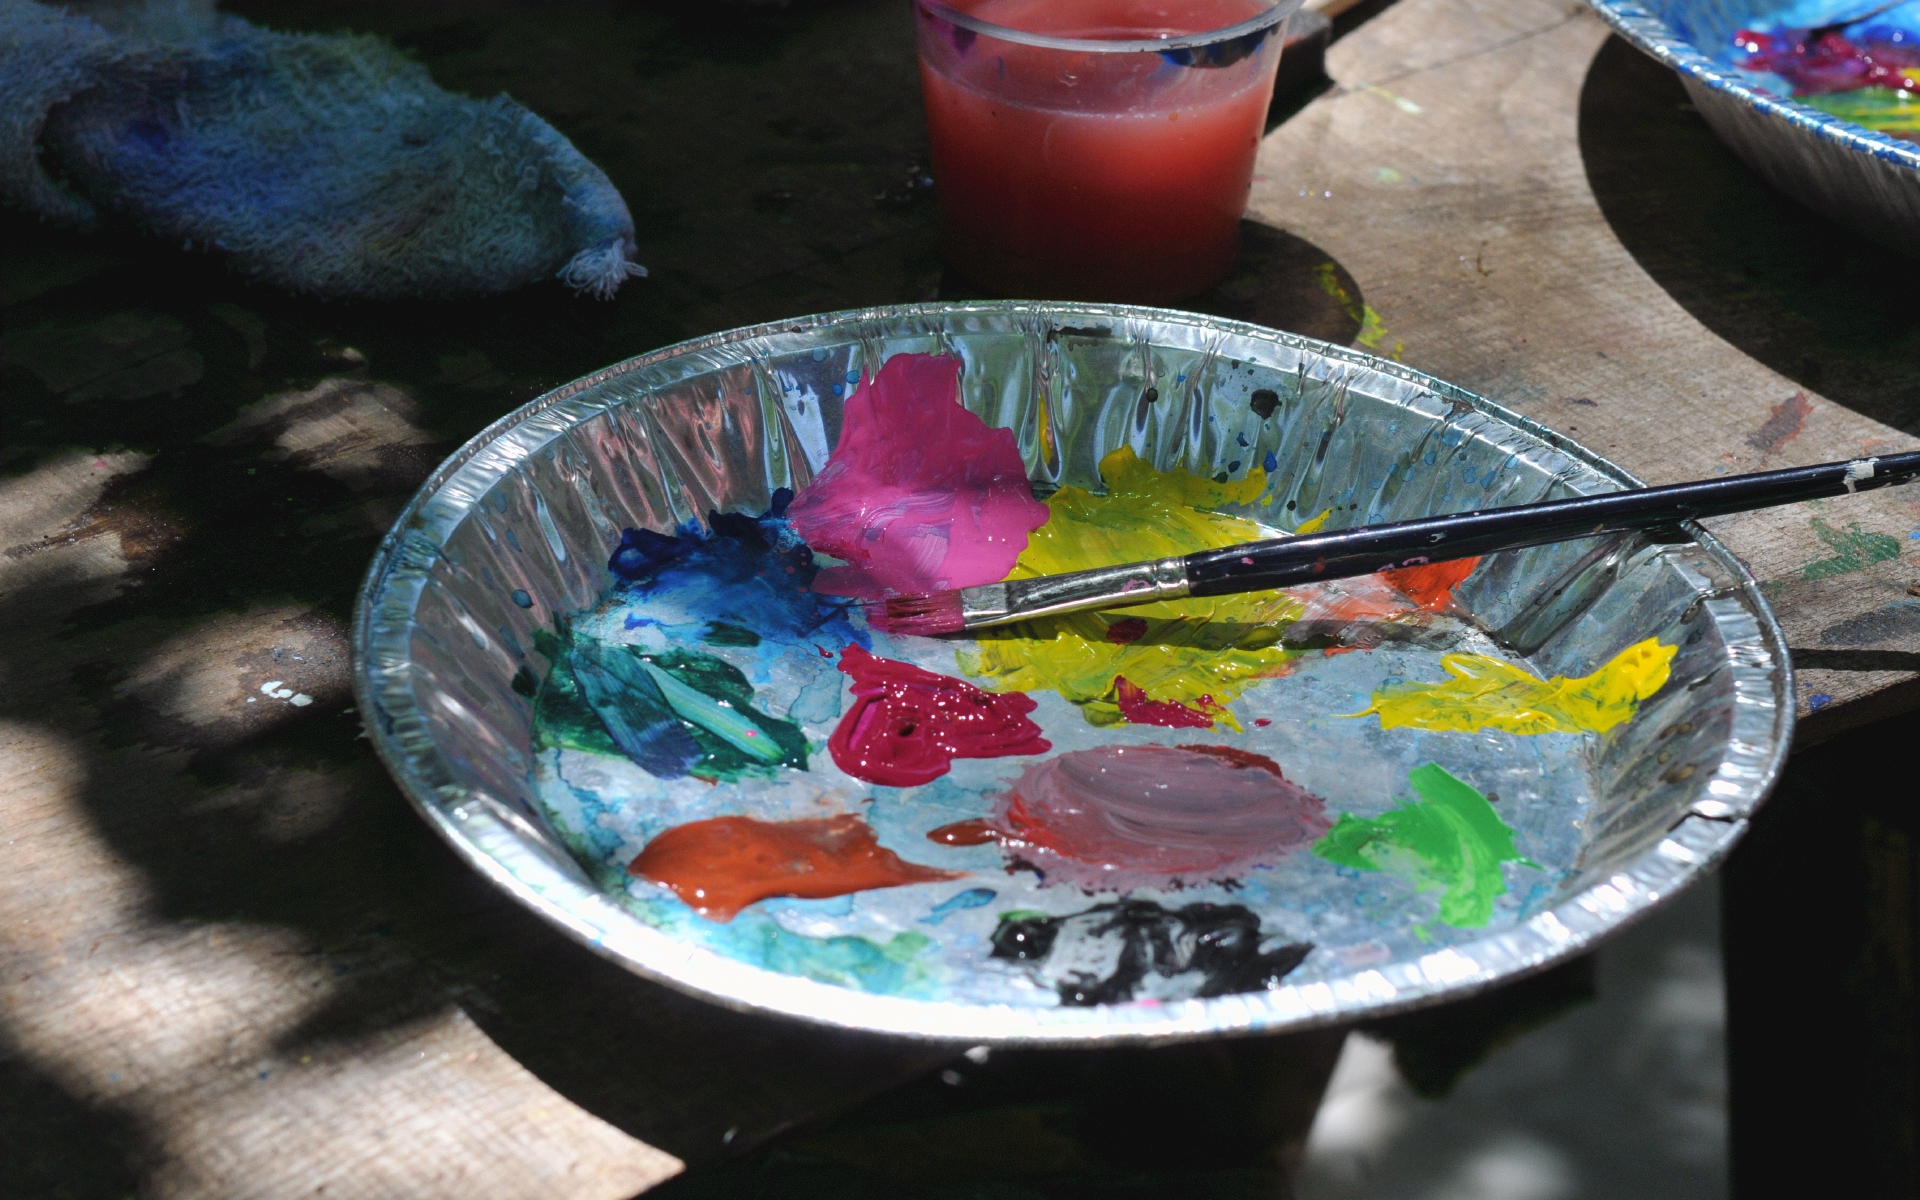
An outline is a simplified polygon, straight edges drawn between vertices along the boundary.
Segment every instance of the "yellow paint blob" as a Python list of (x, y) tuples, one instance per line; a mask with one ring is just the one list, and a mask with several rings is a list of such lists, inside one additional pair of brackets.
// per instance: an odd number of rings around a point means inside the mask
[[(1218, 706), (1231, 702), (1258, 678), (1285, 673), (1289, 653), (1278, 644), (1282, 630), (1301, 616), (1305, 605), (1285, 593), (1270, 593), (1162, 602), (1127, 609), (1043, 619), (981, 632), (976, 650), (959, 655), (961, 668), (997, 690), (1052, 690), (1077, 705), (1090, 723), (1101, 727), (1123, 722), (1114, 680), (1122, 677), (1153, 701), (1179, 703), (1239, 729), (1231, 714)], [(1209, 510), (1256, 500), (1266, 487), (1266, 474), (1257, 468), (1239, 481), (1219, 482), (1180, 471), (1161, 473), (1123, 446), (1100, 461), (1106, 496), (1066, 486), (1049, 498), (1050, 520), (1032, 534), (1009, 579), (1027, 578), (1218, 548), (1273, 535), (1254, 521)]]
[(1640, 702), (1665, 685), (1676, 646), (1665, 646), (1650, 638), (1626, 649), (1592, 675), (1574, 679), (1558, 676), (1545, 681), (1513, 665), (1487, 656), (1461, 653), (1443, 656), (1441, 666), (1451, 678), (1439, 684), (1413, 682), (1391, 685), (1373, 693), (1371, 707), (1352, 716), (1379, 715), (1382, 728), (1409, 727), (1440, 731), (1472, 732), (1487, 727), (1525, 736), (1553, 732), (1603, 732), (1631, 718)]

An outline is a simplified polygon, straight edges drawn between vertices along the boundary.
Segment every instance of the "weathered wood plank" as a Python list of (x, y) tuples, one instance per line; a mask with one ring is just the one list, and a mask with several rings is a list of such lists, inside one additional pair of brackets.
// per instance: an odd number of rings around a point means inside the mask
[[(1269, 137), (1262, 151), (1253, 214), (1321, 247), (1352, 274), (1379, 323), (1374, 348), (1488, 396), (1575, 437), (1654, 484), (1915, 448), (1920, 440), (1832, 401), (1771, 369), (1702, 325), (1629, 252), (1594, 198), (1578, 125), (1582, 89), (1608, 31), (1580, 5), (1555, 0), (1404, 0), (1329, 52), (1329, 70), (1338, 85)], [(1797, 701), (1815, 738), (1850, 721), (1919, 703), (1920, 621), (1900, 622), (1920, 573), (1920, 491), (1903, 489), (1714, 521), (1711, 526), (1763, 581), (1800, 661)], [(1836, 653), (1884, 627), (1892, 632), (1850, 663)], [(1905, 386), (1920, 387), (1920, 364)]]

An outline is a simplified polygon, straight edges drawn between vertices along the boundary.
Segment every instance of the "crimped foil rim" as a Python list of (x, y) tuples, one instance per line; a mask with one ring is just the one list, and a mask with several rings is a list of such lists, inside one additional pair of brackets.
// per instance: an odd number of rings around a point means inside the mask
[(557, 388), (492, 423), (436, 468), (409, 503), (374, 555), (356, 605), (352, 634), (355, 696), (373, 746), (411, 803), (460, 856), (503, 890), (583, 944), (638, 974), (734, 1009), (775, 1013), (834, 1027), (924, 1039), (1054, 1045), (1156, 1042), (1300, 1030), (1373, 1018), (1493, 987), (1585, 952), (1602, 938), (1645, 916), (1727, 855), (1783, 769), (1794, 725), (1793, 682), (1782, 632), (1750, 572), (1710, 534), (1690, 524), (1687, 531), (1735, 585), (1699, 588), (1698, 599), (1722, 632), (1734, 678), (1734, 720), (1720, 770), (1701, 781), (1690, 808), (1658, 843), (1548, 911), (1512, 928), (1409, 961), (1271, 991), (1156, 1004), (1037, 1009), (922, 1001), (861, 992), (754, 967), (672, 938), (644, 924), (597, 889), (551, 837), (503, 800), (457, 783), (424, 728), (408, 670), (412, 619), (440, 544), (491, 485), (544, 443), (603, 408), (575, 401), (599, 383), (764, 338), (866, 323), (921, 319), (932, 327), (970, 316), (1159, 322), (1243, 337), (1396, 378), (1524, 432), (1627, 487), (1640, 481), (1583, 446), (1472, 392), (1364, 352), (1220, 317), (1136, 306), (1000, 301), (919, 304), (843, 311), (749, 326), (686, 341), (624, 361)]

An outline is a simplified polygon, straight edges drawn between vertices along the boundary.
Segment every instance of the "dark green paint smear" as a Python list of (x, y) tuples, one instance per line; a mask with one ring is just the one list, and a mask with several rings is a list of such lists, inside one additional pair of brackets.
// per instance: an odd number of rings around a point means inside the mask
[(1845, 531), (1837, 530), (1819, 518), (1813, 518), (1810, 523), (1814, 532), (1835, 554), (1831, 557), (1810, 563), (1801, 570), (1802, 580), (1818, 580), (1861, 570), (1874, 563), (1899, 559), (1901, 551), (1899, 540), (1891, 535), (1866, 532), (1856, 523), (1851, 523)]
[[(748, 776), (772, 776), (781, 767), (808, 769), (808, 744), (800, 726), (755, 709), (753, 687), (741, 671), (722, 660), (695, 651), (675, 650), (648, 653), (636, 647), (602, 647), (631, 654), (712, 699), (724, 703), (759, 729), (782, 753), (772, 765), (749, 756), (714, 731), (671, 710), (659, 697), (636, 689), (621, 695), (619, 703), (628, 722), (641, 726), (675, 723), (689, 734), (700, 752), (684, 773), (713, 782), (733, 782)], [(534, 737), (537, 746), (618, 755), (623, 753), (578, 682), (572, 663), (572, 638), (564, 631), (536, 633), (535, 648), (553, 663), (534, 703)]]
[(761, 637), (752, 630), (726, 622), (714, 621), (709, 623), (704, 639), (710, 644), (727, 646), (750, 647), (760, 645)]
[(1439, 905), (1439, 920), (1454, 927), (1479, 927), (1490, 921), (1495, 900), (1507, 890), (1500, 864), (1510, 861), (1536, 867), (1516, 852), (1512, 834), (1483, 794), (1431, 762), (1409, 772), (1409, 781), (1421, 800), (1368, 820), (1345, 813), (1313, 850), (1317, 855), (1339, 865), (1392, 875), (1423, 891), (1445, 889)]

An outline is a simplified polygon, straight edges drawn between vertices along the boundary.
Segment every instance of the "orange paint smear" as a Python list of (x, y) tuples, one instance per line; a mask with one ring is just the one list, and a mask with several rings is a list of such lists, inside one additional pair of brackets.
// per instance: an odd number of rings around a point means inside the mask
[(1415, 602), (1420, 608), (1430, 611), (1441, 611), (1452, 605), (1454, 589), (1468, 577), (1481, 561), (1479, 557), (1470, 558), (1388, 570), (1380, 573), (1396, 588)]
[(858, 815), (845, 814), (828, 818), (770, 822), (735, 816), (702, 820), (675, 827), (652, 839), (628, 867), (629, 874), (663, 885), (702, 916), (724, 922), (752, 903), (771, 897), (827, 898), (878, 888), (959, 878), (959, 874), (907, 862), (878, 844), (872, 828)]

